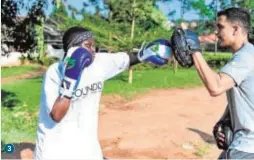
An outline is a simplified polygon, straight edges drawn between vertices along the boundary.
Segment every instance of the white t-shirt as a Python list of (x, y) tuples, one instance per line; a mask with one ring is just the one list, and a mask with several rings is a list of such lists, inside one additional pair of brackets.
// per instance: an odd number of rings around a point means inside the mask
[(35, 151), (35, 159), (99, 159), (103, 159), (101, 148), (98, 139), (98, 135), (97, 131), (98, 127), (98, 119), (99, 105), (104, 82), (106, 80), (120, 73), (129, 67), (129, 56), (125, 53), (107, 54), (109, 53), (97, 53), (93, 62), (89, 67), (85, 68), (81, 76), (80, 81), (70, 106), (64, 118), (57, 124), (49, 115), (56, 99), (59, 95), (59, 91), (61, 80), (61, 66), (59, 62), (54, 64), (49, 67), (44, 77), (41, 99), (39, 120)]

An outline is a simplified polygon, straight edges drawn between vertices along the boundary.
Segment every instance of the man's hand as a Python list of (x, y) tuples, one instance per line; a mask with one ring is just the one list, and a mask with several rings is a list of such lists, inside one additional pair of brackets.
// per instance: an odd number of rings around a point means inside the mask
[(82, 47), (73, 47), (68, 50), (67, 55), (64, 59), (64, 74), (60, 90), (60, 94), (65, 97), (70, 98), (72, 97), (73, 93), (77, 87), (78, 83), (79, 83), (79, 79), (85, 67), (87, 67), (92, 64), (93, 58), (92, 54), (86, 49)]
[(223, 150), (227, 150), (232, 141), (233, 138), (233, 134), (230, 122), (231, 121), (227, 119), (225, 120), (221, 120), (218, 122), (216, 124), (213, 129), (213, 134), (216, 141), (216, 142), (218, 148)]

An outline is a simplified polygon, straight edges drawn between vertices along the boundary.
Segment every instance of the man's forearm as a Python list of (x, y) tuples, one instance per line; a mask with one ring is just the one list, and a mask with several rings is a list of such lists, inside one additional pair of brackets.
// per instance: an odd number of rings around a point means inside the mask
[(53, 107), (51, 112), (50, 115), (54, 121), (59, 122), (62, 120), (62, 119), (66, 114), (69, 108), (71, 101), (71, 99), (65, 97), (61, 97), (59, 96), (56, 100)]
[(207, 63), (200, 52), (197, 52), (193, 54), (193, 58), (195, 66), (200, 77), (206, 87), (211, 95), (216, 95), (217, 93), (218, 84), (219, 74), (212, 70)]

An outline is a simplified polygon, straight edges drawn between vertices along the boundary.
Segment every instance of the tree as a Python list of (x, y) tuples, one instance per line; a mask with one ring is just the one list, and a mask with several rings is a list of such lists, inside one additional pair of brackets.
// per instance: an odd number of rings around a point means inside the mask
[(50, 18), (54, 19), (57, 22), (63, 22), (64, 18), (64, 17), (68, 17), (68, 13), (64, 4), (62, 1), (63, 0), (54, 0), (53, 2), (52, 0), (52, 4), (54, 5), (53, 11), (50, 15)]
[(16, 21), (16, 16), (19, 11), (18, 4), (16, 1), (10, 0), (2, 0), (1, 7), (1, 24), (3, 24), (7, 26), (8, 27), (15, 25)]
[(45, 18), (44, 7), (46, 7), (47, 3), (46, 1), (42, 0), (37, 0), (34, 4), (29, 12), (29, 17), (33, 17), (34, 19), (35, 20), (31, 23), (35, 24), (36, 38), (37, 46), (36, 44), (37, 49), (37, 53), (39, 53), (39, 55), (38, 59), (41, 60), (43, 58), (44, 48), (44, 26)]
[(68, 9), (71, 13), (71, 18), (76, 19), (76, 15), (78, 15), (80, 13), (76, 8), (71, 5), (68, 5)]
[(15, 27), (16, 26), (18, 22), (16, 17), (20, 10), (18, 6), (21, 2), (22, 1), (6, 0), (2, 0), (1, 5), (1, 36), (1, 42), (3, 43), (7, 41), (13, 40), (14, 39), (13, 34)]
[[(92, 5), (99, 8), (96, 13), (97, 15), (102, 11), (106, 10), (108, 14), (105, 17), (109, 24), (112, 29), (108, 33), (108, 41), (104, 43), (106, 43), (111, 50), (117, 50), (119, 49), (127, 51), (131, 51), (135, 47), (141, 46), (142, 42), (145, 40), (149, 42), (150, 40), (154, 40), (154, 37), (159, 38), (155, 36), (158, 32), (157, 28), (162, 28), (160, 29), (166, 31), (166, 27), (167, 17), (160, 11), (156, 5), (157, 0), (148, 0), (144, 1), (138, 0), (127, 0), (123, 1), (115, 0), (102, 0), (104, 1), (96, 0), (91, 0), (83, 6), (86, 7)], [(132, 81), (132, 69), (130, 69), (129, 79), (129, 83), (133, 82)], [(100, 8), (98, 4), (103, 3), (104, 7)]]
[[(109, 14), (109, 20), (112, 24), (112, 21), (125, 24), (126, 26), (130, 26), (130, 39), (126, 41), (129, 42), (129, 50), (133, 49), (133, 44), (135, 36), (135, 25), (140, 26), (144, 26), (145, 30), (154, 29), (154, 27), (160, 26), (163, 27), (163, 26), (166, 22), (166, 17), (155, 6), (155, 1), (144, 1), (132, 0), (118, 1), (112, 0), (103, 1), (106, 3), (108, 9), (110, 9)], [(131, 67), (129, 70), (129, 83), (132, 83), (132, 74), (133, 72)]]
[[(169, 38), (172, 32), (166, 29), (167, 16), (160, 12), (154, 3), (154, 0), (149, 0), (145, 1), (137, 0), (136, 1), (132, 0), (121, 1), (115, 0), (107, 0), (103, 1), (103, 5), (99, 4), (102, 1), (98, 0), (94, 0), (83, 4), (83, 8), (79, 11), (83, 18), (82, 20), (73, 19), (70, 17), (65, 17), (61, 24), (60, 22), (61, 29), (65, 29), (71, 26), (76, 25), (80, 25), (84, 26), (89, 29), (95, 34), (97, 46), (105, 48), (109, 51), (115, 52), (116, 51), (125, 51), (129, 52), (134, 48), (139, 48), (144, 40), (147, 42), (149, 42), (158, 38)], [(86, 12), (86, 7), (97, 6), (98, 10), (97, 12), (93, 13)]]
[[(41, 22), (38, 17), (44, 17), (44, 10), (47, 6), (47, 1), (45, 0), (36, 0), (29, 9), (28, 4), (25, 4), (24, 1), (20, 0), (3, 0), (1, 5), (2, 7), (1, 14), (2, 12), (2, 27), (5, 33), (7, 31), (8, 33), (7, 38), (5, 35), (4, 37), (10, 40), (11, 39), (13, 40), (13, 44), (14, 46), (17, 50), (22, 52), (26, 52), (34, 50), (37, 45), (41, 43), (42, 42), (37, 41), (36, 38), (35, 26), (37, 25), (41, 25)], [(22, 19), (20, 18), (22, 17), (17, 17), (18, 12), (19, 14), (20, 9), (25, 9), (23, 8), (28, 8), (28, 12), (27, 16)], [(42, 33), (43, 35), (43, 30)]]

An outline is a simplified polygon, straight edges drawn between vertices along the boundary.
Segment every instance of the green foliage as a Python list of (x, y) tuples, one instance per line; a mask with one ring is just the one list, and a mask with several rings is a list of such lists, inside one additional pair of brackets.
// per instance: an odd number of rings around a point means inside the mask
[(215, 15), (214, 15), (215, 13), (210, 7), (209, 5), (206, 5), (205, 1), (201, 0), (197, 0), (192, 2), (192, 7), (193, 9), (198, 11), (200, 16), (204, 18), (206, 18), (213, 19)]
[[(158, 38), (167, 38), (171, 36), (171, 31), (169, 31), (165, 28), (166, 16), (162, 14), (162, 12), (154, 5), (154, 1), (149, 0), (144, 2), (139, 0), (136, 0), (135, 6), (133, 4), (133, 0), (119, 1), (111, 0), (107, 0), (104, 7), (109, 11), (108, 17), (104, 17), (100, 15), (95, 14), (95, 15), (85, 12), (85, 7), (90, 5), (86, 4), (84, 7), (79, 13), (83, 16), (83, 20), (77, 20), (73, 18), (67, 16), (65, 13), (66, 8), (63, 6), (54, 12), (51, 17), (56, 21), (60, 19), (62, 23), (59, 23), (59, 29), (64, 30), (74, 25), (81, 26), (85, 27), (93, 31), (98, 47), (107, 49), (112, 52), (123, 51), (129, 51), (133, 48), (139, 48), (144, 40), (148, 42), (154, 40)], [(131, 26), (133, 20), (135, 20), (134, 37), (132, 40), (131, 36)], [(99, 1), (95, 0), (91, 0), (90, 3), (97, 6)]]
[(232, 53), (228, 52), (218, 52), (215, 54), (212, 52), (206, 52), (202, 55), (206, 58), (208, 58), (205, 60), (212, 59), (221, 59), (225, 58), (229, 60), (230, 59), (232, 58)]
[(155, 1), (153, 0), (142, 1), (138, 0), (130, 0), (120, 1), (112, 0), (109, 0), (105, 1), (105, 6), (109, 11), (109, 13), (108, 18), (110, 22), (114, 22), (131, 24), (133, 19), (135, 19), (136, 24), (144, 27), (148, 27), (147, 29), (152, 27), (161, 26), (165, 23), (167, 19), (165, 15), (160, 11), (158, 9), (155, 5)]
[(19, 8), (17, 7), (19, 3), (20, 2), (18, 2), (11, 0), (2, 0), (1, 3), (1, 23), (7, 25), (5, 26), (10, 27), (14, 25), (15, 25), (16, 21), (16, 19), (15, 19), (18, 12), (19, 12)]
[[(32, 3), (31, 7), (30, 8), (30, 4), (27, 4), (22, 1), (18, 0), (4, 0), (2, 3), (2, 11), (1, 9), (2, 17), (2, 25), (3, 29), (2, 32), (4, 36), (2, 37), (4, 38), (8, 41), (14, 41), (14, 47), (19, 51), (24, 52), (33, 51), (37, 43), (35, 36), (36, 36), (35, 29), (35, 25), (39, 25), (42, 23), (39, 19), (40, 17), (44, 17), (44, 10), (47, 6), (47, 1), (45, 0), (38, 0)], [(24, 19), (20, 19), (20, 17), (16, 17), (20, 10), (27, 8), (28, 13), (27, 14), (27, 15)]]
[(54, 19), (55, 21), (61, 23), (59, 22), (63, 22), (63, 18), (66, 17), (68, 17), (68, 13), (67, 10), (64, 5), (62, 1), (61, 3), (61, 0), (56, 2), (59, 2), (56, 4), (54, 4), (54, 9), (52, 13), (51, 13), (49, 17)]
[(254, 1), (250, 0), (233, 0), (231, 1), (232, 5), (238, 5), (238, 6), (250, 9), (254, 9)]
[(64, 17), (63, 20), (64, 21), (69, 23), (62, 23), (59, 27), (60, 29), (65, 30), (70, 27), (76, 25), (85, 27), (93, 31), (98, 46), (103, 48), (107, 48), (109, 50), (114, 52), (118, 51), (129, 50), (132, 48), (139, 48), (141, 45), (143, 41), (149, 42), (158, 38), (169, 38), (172, 32), (166, 30), (161, 27), (158, 27), (152, 28), (148, 30), (144, 30), (144, 28), (140, 26), (136, 26), (134, 34), (135, 34), (133, 41), (132, 41), (130, 37), (131, 29), (130, 25), (126, 24), (113, 23), (109, 24), (106, 20), (99, 19), (99, 18), (92, 15), (88, 16), (88, 14), (85, 20), (76, 20), (68, 17)]
[(45, 57), (41, 59), (40, 62), (41, 63), (45, 66), (49, 66), (54, 63), (58, 61), (59, 61), (59, 59), (55, 57)]
[(36, 44), (37, 42), (36, 50), (38, 54), (39, 52), (39, 56), (38, 59), (41, 59), (43, 55), (44, 51), (44, 28), (43, 30), (44, 26), (44, 18), (40, 16), (36, 18), (39, 20), (37, 21), (39, 21), (41, 22), (37, 25), (35, 25), (36, 37)]
[(226, 64), (232, 57), (232, 54), (228, 53), (218, 53), (215, 55), (212, 53), (207, 53), (203, 55), (205, 56), (204, 57), (209, 65), (214, 68), (220, 68)]
[[(203, 55), (205, 59), (209, 65), (211, 67), (215, 69), (221, 68), (222, 67), (232, 58), (232, 54), (230, 53), (218, 52), (220, 53), (215, 54), (211, 52), (205, 52)], [(132, 68), (135, 70), (145, 70), (162, 69), (173, 70), (173, 64), (171, 63), (166, 64), (168, 65), (158, 66), (154, 65), (150, 63), (141, 63), (136, 65)], [(183, 67), (179, 66), (177, 67), (181, 68)]]

